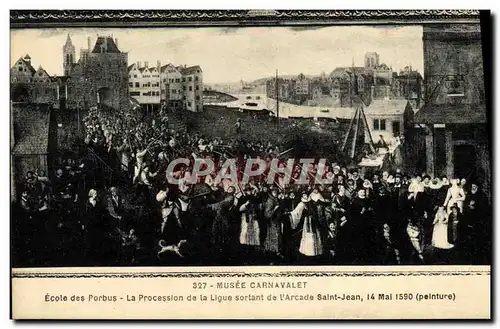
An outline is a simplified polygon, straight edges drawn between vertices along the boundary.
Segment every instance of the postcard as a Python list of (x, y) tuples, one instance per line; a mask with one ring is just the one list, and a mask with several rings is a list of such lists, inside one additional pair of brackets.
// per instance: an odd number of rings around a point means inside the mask
[(207, 11), (14, 11), (10, 13), (11, 268), (12, 319), (491, 319), (492, 187), (490, 114), (491, 28), (489, 11), (467, 10), (375, 11), (295, 11), (291, 10)]

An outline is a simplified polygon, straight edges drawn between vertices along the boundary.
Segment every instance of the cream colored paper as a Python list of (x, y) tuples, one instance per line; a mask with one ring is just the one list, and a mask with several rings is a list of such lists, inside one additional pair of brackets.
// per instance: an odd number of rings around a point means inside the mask
[[(460, 319), (490, 319), (490, 266), (434, 266), (429, 267), (260, 267), (238, 268), (97, 268), (92, 270), (80, 268), (68, 269), (14, 269), (12, 282), (13, 314), (14, 319), (228, 319)], [(139, 300), (140, 296), (162, 296), (166, 301)], [(418, 299), (430, 294), (438, 294), (453, 299)], [(50, 302), (51, 297), (67, 296), (68, 301)], [(238, 300), (246, 296), (260, 297), (264, 300)], [(85, 301), (71, 301), (74, 296), (84, 297)], [(263, 284), (281, 286), (278, 288), (263, 288)], [(104, 301), (102, 295), (111, 300), (115, 295), (116, 301)], [(230, 284), (234, 287), (222, 288), (220, 284)], [(101, 300), (89, 299), (89, 295), (97, 296)], [(324, 300), (336, 295), (338, 300)], [(372, 293), (375, 300), (369, 299)], [(200, 296), (206, 296), (206, 302)]]

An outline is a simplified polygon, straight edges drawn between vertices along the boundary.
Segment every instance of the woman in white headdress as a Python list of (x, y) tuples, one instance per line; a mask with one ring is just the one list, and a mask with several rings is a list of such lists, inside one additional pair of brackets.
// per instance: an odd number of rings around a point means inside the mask
[(301, 198), (301, 202), (297, 206), (290, 214), (291, 224), (293, 230), (298, 226), (300, 222), (303, 222), (302, 238), (300, 242), (299, 251), (303, 255), (312, 257), (321, 255), (323, 251), (323, 247), (317, 219), (313, 217), (313, 215), (308, 206), (310, 199), (305, 193)]
[(440, 206), (435, 216), (434, 223), (433, 221), (434, 226), (432, 238), (432, 246), (436, 248), (445, 249), (449, 249), (455, 246), (449, 243), (448, 238), (448, 215), (444, 207), (445, 206)]
[(245, 196), (246, 200), (239, 208), (241, 215), (240, 244), (244, 245), (255, 246), (260, 246), (260, 232), (259, 219), (257, 215), (258, 207), (256, 195), (257, 192), (256, 189), (250, 193), (250, 195)]

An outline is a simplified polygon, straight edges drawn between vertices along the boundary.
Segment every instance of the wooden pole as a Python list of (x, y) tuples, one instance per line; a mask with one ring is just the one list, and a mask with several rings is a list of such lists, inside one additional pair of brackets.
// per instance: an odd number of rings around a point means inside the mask
[(348, 130), (344, 139), (344, 141), (342, 145), (341, 151), (344, 152), (346, 145), (347, 147), (347, 142), (355, 119), (358, 114), (358, 108), (356, 108), (355, 113), (353, 117), (350, 122)]
[(361, 110), (360, 110), (362, 114), (364, 123), (365, 125), (366, 131), (368, 132), (370, 143), (371, 148), (374, 153), (375, 153), (375, 148), (373, 140), (369, 126), (362, 106), (361, 104)]
[(356, 121), (356, 128), (352, 145), (351, 154), (351, 158), (354, 159), (355, 155), (355, 151), (357, 140), (359, 129), (359, 125), (360, 121), (361, 113), (360, 114), (358, 110)]

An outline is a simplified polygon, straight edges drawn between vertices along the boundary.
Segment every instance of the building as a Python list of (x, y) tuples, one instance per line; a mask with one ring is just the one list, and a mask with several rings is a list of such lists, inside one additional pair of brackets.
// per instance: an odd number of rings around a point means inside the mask
[(23, 57), (19, 58), (10, 71), (10, 80), (11, 84), (16, 83), (31, 83), (33, 76), (36, 72), (34, 68), (31, 63), (31, 57), (27, 54)]
[(374, 68), (373, 71), (374, 84), (376, 85), (384, 83), (391, 85), (392, 83), (393, 72), (392, 67), (388, 67), (386, 64), (383, 63)]
[(184, 109), (194, 112), (201, 112), (203, 109), (203, 76), (202, 71), (200, 66), (196, 65), (197, 66), (186, 67), (182, 67), (180, 71), (182, 75), (182, 88), (184, 104)]
[(365, 63), (364, 68), (368, 70), (373, 70), (377, 67), (379, 66), (379, 54), (375, 52), (367, 52), (365, 55)]
[(70, 76), (72, 72), (73, 67), (76, 62), (75, 49), (69, 34), (68, 33), (66, 42), (63, 47), (63, 53), (62, 51), (63, 59), (63, 68), (64, 76)]
[(423, 96), (423, 78), (421, 74), (417, 71), (411, 69), (411, 67), (406, 67), (398, 74), (397, 72), (393, 72), (392, 95), (394, 99), (400, 99), (402, 98), (411, 100), (416, 102), (418, 108)]
[(63, 48), (63, 66), (65, 75), (67, 78), (64, 85), (60, 85), (60, 89), (65, 91), (59, 95), (67, 107), (72, 108), (86, 108), (99, 105), (103, 105), (117, 109), (129, 107), (128, 54), (120, 51), (118, 47), (118, 40), (114, 39), (110, 36), (98, 36), (96, 41), (94, 47), (80, 52), (81, 56), (78, 61), (75, 61), (75, 48), (69, 35)]
[(329, 76), (331, 80), (331, 94), (334, 98), (338, 98), (340, 101), (340, 106), (345, 107), (352, 107), (353, 99), (360, 97), (364, 103), (367, 104), (371, 103), (372, 93), (371, 89), (373, 85), (373, 71), (364, 67), (354, 66), (354, 62), (351, 67), (337, 67), (331, 72)]
[(203, 111), (203, 73), (200, 66), (175, 66), (172, 64), (161, 66), (161, 62), (157, 61), (156, 66), (150, 67), (148, 62), (144, 62), (142, 67), (140, 62), (134, 63), (128, 67), (129, 89), (129, 96), (133, 98), (147, 110), (155, 111), (160, 109), (163, 103), (172, 108), (184, 109), (195, 112)]
[(136, 62), (128, 67), (129, 86), (129, 96), (137, 100), (146, 111), (159, 111), (161, 101), (160, 74), (161, 67), (158, 62), (156, 66), (150, 67), (148, 62), (144, 62), (142, 67), (140, 62)]
[(306, 100), (305, 99), (309, 98), (310, 92), (310, 82), (308, 78), (306, 78), (302, 73), (300, 74), (299, 74), (296, 81), (295, 80), (295, 85), (294, 92), (296, 97), (302, 100), (302, 99)]
[(51, 160), (50, 155), (53, 151), (55, 143), (55, 130), (51, 116), (51, 109), (49, 105), (43, 104), (11, 104), (11, 174), (12, 176), (11, 197), (15, 201), (17, 197), (17, 193), (21, 193), (20, 184), (25, 176), (30, 171), (48, 174), (51, 168)]
[(471, 179), (476, 179), (482, 184), (485, 191), (490, 191), (491, 181), (491, 166), (487, 117), (487, 110), (485, 104), (485, 91), (480, 24), (449, 24), (423, 25), (424, 68), (426, 101), (421, 110), (416, 113), (414, 130), (412, 135), (415, 152), (423, 160), (415, 164), (417, 171), (424, 171), (432, 175)]
[(57, 80), (56, 78), (52, 77), (41, 66), (36, 70), (32, 65), (31, 58), (28, 54), (23, 57), (18, 59), (10, 71), (11, 95), (11, 100), (15, 102), (22, 102), (38, 104), (49, 104), (55, 108), (59, 108), (59, 90)]
[(166, 103), (168, 107), (175, 108), (183, 108), (184, 100), (183, 88), (182, 79), (182, 74), (179, 68), (170, 63), (161, 67), (160, 74), (161, 84), (160, 82), (161, 92), (161, 101)]
[(375, 144), (379, 141), (381, 136), (387, 144), (391, 144), (395, 137), (399, 137), (403, 135), (405, 127), (405, 121), (408, 116), (408, 112), (413, 112), (413, 109), (408, 100), (402, 99), (396, 100), (373, 100), (364, 110), (372, 137)]

